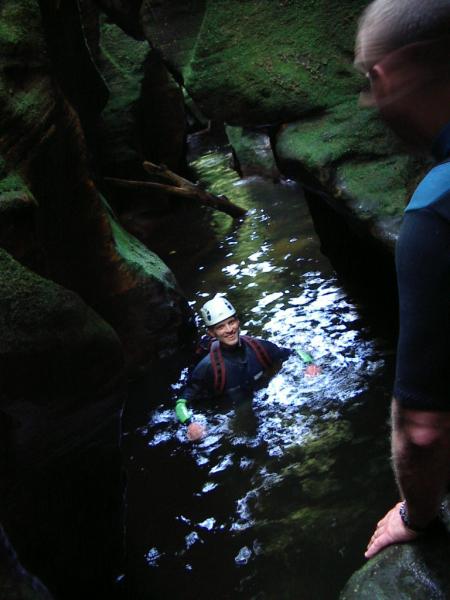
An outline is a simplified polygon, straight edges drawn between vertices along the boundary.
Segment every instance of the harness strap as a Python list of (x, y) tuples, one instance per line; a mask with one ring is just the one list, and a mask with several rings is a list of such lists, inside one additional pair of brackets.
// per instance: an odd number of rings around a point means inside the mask
[(257, 340), (249, 336), (241, 336), (241, 339), (250, 346), (250, 347), (255, 353), (258, 360), (264, 369), (269, 369), (273, 365), (273, 361), (269, 354), (262, 344)]
[[(225, 388), (226, 376), (226, 370), (219, 340), (213, 340), (211, 344), (209, 354), (214, 376), (214, 389), (218, 394), (222, 394)], [(258, 361), (264, 370), (268, 369), (273, 365), (273, 361), (269, 354), (262, 344), (257, 340), (249, 336), (240, 335), (241, 340), (251, 348), (255, 354)]]
[(214, 340), (211, 344), (210, 351), (210, 359), (213, 370), (214, 378), (214, 388), (219, 394), (223, 393), (225, 385), (226, 377), (225, 365), (220, 347), (220, 343), (218, 340)]

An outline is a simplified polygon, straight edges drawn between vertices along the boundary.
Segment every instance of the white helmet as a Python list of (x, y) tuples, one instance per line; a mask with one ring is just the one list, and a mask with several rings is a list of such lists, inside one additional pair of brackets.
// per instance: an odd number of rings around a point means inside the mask
[(200, 311), (203, 319), (207, 327), (211, 327), (224, 320), (236, 314), (234, 307), (231, 304), (226, 298), (216, 294), (213, 298), (204, 304)]

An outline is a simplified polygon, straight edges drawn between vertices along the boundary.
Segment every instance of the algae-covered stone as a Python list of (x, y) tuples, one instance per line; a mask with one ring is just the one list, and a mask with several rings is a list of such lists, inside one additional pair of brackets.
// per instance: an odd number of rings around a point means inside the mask
[(103, 122), (101, 127), (100, 146), (101, 159), (104, 169), (108, 172), (119, 176), (124, 173), (136, 171), (136, 167), (141, 165), (142, 159), (140, 152), (138, 117), (139, 104), (141, 96), (141, 88), (144, 75), (144, 63), (150, 49), (147, 41), (138, 41), (129, 37), (114, 23), (102, 22), (100, 43), (101, 53), (100, 66), (111, 94), (102, 115)]
[[(252, 519), (253, 532), (257, 541), (257, 560), (258, 576), (264, 578), (266, 567), (270, 573), (264, 581), (264, 591), (267, 598), (294, 598), (298, 596), (308, 598), (331, 598), (330, 587), (342, 588), (348, 576), (362, 562), (367, 532), (378, 516), (375, 507), (394, 490), (388, 459), (388, 433), (373, 441), (373, 428), (379, 431), (379, 425), (374, 422), (356, 424), (354, 420), (346, 420), (343, 415), (333, 416), (329, 412), (311, 416), (309, 433), (298, 443), (288, 448), (282, 457), (277, 457), (272, 470), (269, 462), (265, 465), (266, 471), (254, 477), (255, 495), (248, 495), (248, 509)], [(273, 580), (273, 572), (283, 572), (283, 578)], [(371, 435), (369, 453), (368, 448), (368, 435)], [(373, 481), (379, 482), (379, 486), (373, 486)]]
[(125, 399), (125, 376), (122, 346), (116, 332), (74, 293), (24, 268), (4, 251), (0, 251), (0, 492), (3, 524), (24, 564), (61, 598), (69, 585), (79, 595), (86, 586), (109, 587), (121, 553), (121, 507), (123, 496), (119, 443), (120, 439), (120, 417)]
[(99, 148), (102, 166), (107, 173), (115, 176), (135, 174), (138, 178), (143, 179), (145, 174), (142, 168), (143, 159), (165, 164), (174, 170), (178, 170), (182, 161), (183, 155), (186, 125), (182, 91), (162, 62), (159, 54), (151, 49), (147, 41), (137, 41), (129, 37), (115, 23), (103, 22), (101, 28), (101, 54), (100, 64), (110, 92), (110, 98), (102, 115), (101, 134)]
[(10, 172), (0, 180), (0, 246), (6, 250), (16, 258), (29, 265), (33, 263), (39, 252), (36, 242), (35, 227), (36, 212), (38, 205), (34, 197), (20, 174), (15, 172)]
[[(342, 97), (357, 94), (360, 78), (353, 69), (351, 57), (356, 19), (366, 3), (362, 0), (355, 2), (318, 2), (295, 0), (280, 2), (272, 0), (208, 0), (194, 46), (191, 37), (196, 35), (197, 27), (189, 28), (184, 39), (178, 34), (171, 44), (160, 38), (160, 50), (177, 64), (189, 92), (200, 106), (201, 110), (211, 118), (237, 125), (283, 122), (311, 111), (335, 105), (342, 101)], [(156, 14), (152, 13), (152, 1), (144, 3), (143, 13), (147, 23), (146, 31), (149, 38), (158, 44), (157, 29), (166, 30), (171, 16), (170, 3), (163, 3)], [(196, 3), (196, 15), (201, 11), (201, 3)], [(180, 50), (184, 44), (187, 50)]]
[[(44, 116), (51, 106), (48, 95), (48, 85), (46, 80), (41, 78), (42, 69), (50, 68), (50, 62), (44, 37), (39, 4), (33, 0), (24, 0), (20, 2), (3, 2), (0, 8), (0, 61), (2, 69), (2, 77), (0, 77), (0, 111), (2, 127), (2, 155), (14, 156), (28, 150), (30, 137), (39, 138), (45, 118)], [(18, 73), (24, 73), (25, 64), (27, 77), (34, 82), (32, 86), (24, 85), (23, 77), (17, 77)], [(27, 132), (24, 137), (21, 132)], [(5, 130), (8, 135), (4, 136)]]
[(151, 45), (159, 49), (172, 69), (181, 74), (191, 61), (197, 43), (197, 39), (202, 23), (207, 0), (172, 0), (168, 1), (152, 0), (143, 0), (141, 10), (141, 21), (144, 32)]
[(237, 162), (237, 170), (244, 176), (261, 175), (275, 179), (280, 176), (273, 153), (269, 135), (263, 132), (248, 130), (241, 127), (226, 126), (226, 131), (228, 138), (233, 149), (234, 155)]
[(0, 249), (0, 331), (0, 367), (1, 377), (0, 390), (4, 397), (17, 397), (31, 393), (37, 397), (44, 396), (49, 400), (57, 402), (61, 395), (75, 397), (79, 403), (92, 400), (100, 386), (104, 386), (106, 382), (116, 380), (123, 366), (122, 349), (116, 333), (74, 293), (28, 270), (15, 261), (4, 251)]
[(281, 169), (294, 176), (311, 178), (327, 192), (330, 204), (339, 212), (347, 212), (360, 223), (370, 221), (371, 234), (380, 239), (392, 250), (400, 220), (409, 197), (426, 165), (416, 161), (407, 154), (403, 146), (393, 134), (383, 126), (375, 111), (358, 108), (355, 99), (343, 103), (317, 116), (294, 122), (283, 127), (277, 137), (276, 151)]
[(26, 571), (20, 563), (15, 552), (10, 543), (2, 527), (0, 525), (0, 598), (7, 600), (52, 600), (52, 596), (42, 583), (35, 577)]
[(413, 543), (393, 546), (386, 549), (372, 559), (351, 577), (340, 596), (340, 600), (422, 600), (426, 598), (430, 600), (445, 600), (449, 598), (450, 590), (450, 579), (448, 569), (448, 558), (450, 546), (448, 537), (441, 535), (433, 539), (424, 538)]

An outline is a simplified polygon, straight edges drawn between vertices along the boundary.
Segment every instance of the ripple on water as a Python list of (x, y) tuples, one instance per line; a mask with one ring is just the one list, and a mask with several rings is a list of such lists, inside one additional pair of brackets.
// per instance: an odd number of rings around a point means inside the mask
[[(172, 406), (186, 380), (187, 368), (171, 386), (171, 397), (162, 405), (152, 411), (148, 421), (135, 432), (146, 440), (147, 448), (165, 448), (174, 461), (165, 477), (177, 477), (176, 461), (180, 458), (191, 460), (187, 479), (190, 498), (183, 510), (185, 521), (177, 520), (183, 530), (171, 542), (172, 554), (182, 553), (189, 560), (183, 568), (202, 573), (202, 563), (197, 554), (199, 547), (212, 548), (225, 567), (227, 559), (242, 571), (265, 554), (267, 543), (259, 540), (259, 530), (272, 520), (277, 524), (281, 512), (300, 501), (295, 495), (300, 489), (305, 498), (309, 492), (317, 505), (333, 501), (329, 496), (313, 495), (315, 485), (304, 483), (314, 469), (304, 471), (297, 461), (306, 447), (315, 459), (314, 443), (331, 428), (323, 459), (329, 471), (320, 464), (321, 485), (334, 489), (333, 461), (339, 452), (339, 440), (348, 440), (346, 426), (340, 427), (343, 409), (357, 401), (383, 366), (385, 356), (374, 338), (362, 327), (359, 311), (339, 284), (330, 266), (321, 254), (306, 207), (296, 184), (276, 185), (257, 178), (240, 180), (230, 171), (223, 154), (211, 152), (193, 165), (200, 179), (213, 182), (213, 192), (225, 194), (249, 210), (247, 218), (238, 226), (222, 215), (213, 217), (220, 238), (219, 250), (192, 280), (191, 306), (197, 313), (200, 306), (218, 291), (226, 291), (239, 313), (243, 332), (269, 339), (281, 346), (308, 350), (323, 369), (317, 378), (306, 378), (302, 362), (295, 356), (290, 357), (265, 388), (254, 395), (249, 422), (237, 423), (232, 406), (193, 408), (207, 426), (208, 434), (199, 444), (187, 442), (185, 428), (176, 422)], [(147, 565), (157, 567), (164, 552), (153, 546), (146, 554)], [(271, 543), (277, 547), (277, 527), (271, 533)], [(253, 576), (264, 580), (263, 572)], [(285, 494), (280, 501), (280, 489)]]

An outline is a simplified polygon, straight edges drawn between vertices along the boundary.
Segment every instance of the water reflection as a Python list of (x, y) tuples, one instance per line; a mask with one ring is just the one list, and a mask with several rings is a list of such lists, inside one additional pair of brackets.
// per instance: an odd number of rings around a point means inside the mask
[[(155, 598), (322, 598), (337, 598), (337, 591), (361, 559), (365, 523), (383, 500), (380, 490), (371, 488), (367, 472), (388, 482), (387, 453), (383, 407), (387, 405), (389, 385), (383, 378), (387, 349), (362, 324), (358, 309), (342, 288), (322, 254), (299, 188), (291, 182), (276, 185), (258, 178), (239, 180), (228, 164), (228, 155), (211, 151), (192, 162), (199, 176), (217, 193), (224, 193), (250, 211), (247, 218), (238, 225), (222, 214), (213, 217), (218, 239), (217, 248), (199, 269), (187, 290), (195, 311), (218, 291), (225, 291), (241, 317), (242, 332), (272, 340), (278, 345), (308, 350), (324, 370), (317, 378), (304, 377), (302, 361), (292, 356), (264, 389), (256, 392), (252, 402), (238, 407), (205, 405), (196, 409), (208, 427), (208, 435), (196, 445), (187, 441), (185, 429), (174, 420), (173, 403), (186, 378), (186, 369), (169, 385), (169, 393), (141, 426), (129, 433), (138, 461), (164, 464), (151, 518), (156, 519), (147, 535), (140, 532), (137, 547), (144, 546), (146, 570), (139, 572), (140, 587), (134, 587), (136, 598), (147, 597), (145, 591), (152, 588)], [(180, 489), (174, 484), (181, 471)], [(371, 503), (355, 499), (359, 495)]]

